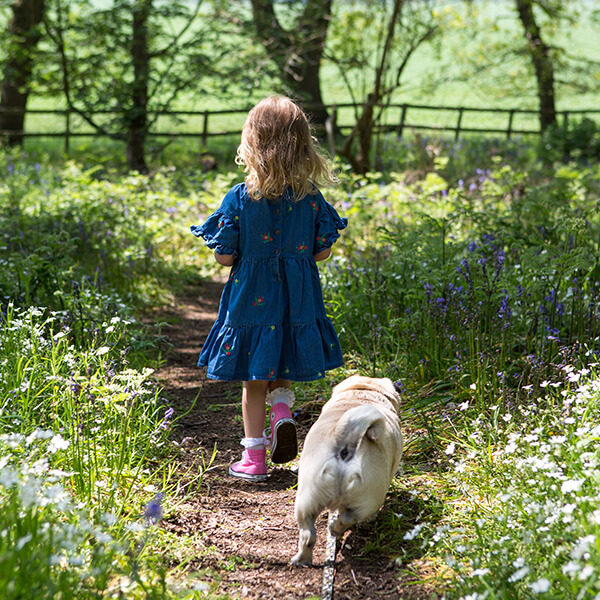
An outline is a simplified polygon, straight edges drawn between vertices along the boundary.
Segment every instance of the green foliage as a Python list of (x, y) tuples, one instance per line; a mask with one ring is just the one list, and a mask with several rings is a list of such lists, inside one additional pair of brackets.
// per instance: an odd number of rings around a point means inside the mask
[(396, 510), (397, 488), (393, 486), (374, 532), (361, 541), (365, 553), (374, 550), (396, 557), (406, 577), (413, 577), (424, 562), (435, 571), (436, 590), (447, 598), (482, 600), (489, 598), (594, 598), (598, 595), (597, 454), (593, 449), (598, 429), (598, 358), (600, 354), (600, 170), (569, 163), (548, 168), (517, 158), (531, 156), (529, 149), (499, 145), (488, 158), (477, 154), (477, 144), (465, 145), (466, 154), (429, 140), (423, 153), (405, 150), (414, 170), (406, 174), (371, 173), (365, 178), (344, 176), (340, 188), (329, 194), (349, 221), (338, 251), (322, 272), (325, 297), (345, 351), (348, 371), (397, 378), (404, 386), (402, 415), (406, 440), (404, 474), (394, 483), (422, 500), (418, 511), (404, 499)]
[(397, 181), (356, 186), (342, 205), (350, 219), (350, 230), (343, 243), (355, 252), (328, 264), (325, 287), (334, 320), (359, 369), (406, 378), (413, 386), (444, 381), (458, 396), (475, 383), (481, 391), (480, 402), (502, 395), (507, 403), (523, 385), (536, 384), (546, 378), (553, 365), (594, 347), (600, 328), (597, 306), (599, 292), (598, 172), (559, 169), (552, 180), (532, 186), (519, 171), (504, 167), (486, 171), (478, 170), (468, 183), (461, 180), (451, 189), (439, 175), (431, 174), (413, 186)]
[(93, 512), (74, 501), (65, 484), (71, 474), (55, 466), (55, 455), (69, 445), (62, 436), (43, 429), (35, 429), (27, 436), (15, 433), (0, 434), (0, 503), (2, 507), (3, 527), (0, 537), (0, 587), (6, 600), (34, 596), (41, 599), (61, 598), (83, 600), (111, 597), (145, 598), (154, 597), (164, 598), (164, 579), (150, 572), (136, 570), (136, 559), (143, 547), (140, 543), (149, 534), (152, 523), (133, 523), (124, 528), (110, 512)]
[(585, 118), (579, 121), (561, 125), (556, 124), (545, 131), (541, 140), (541, 156), (550, 161), (566, 161), (570, 160), (585, 161), (596, 161), (600, 156), (600, 130), (596, 122)]
[[(38, 64), (38, 90), (43, 93), (68, 95), (67, 102), (83, 115), (86, 122), (123, 140), (127, 129), (139, 116), (139, 110), (149, 110), (147, 127), (152, 127), (160, 111), (168, 110), (177, 97), (194, 92), (209, 93), (216, 84), (222, 95), (229, 86), (214, 82), (217, 64), (222, 77), (228, 67), (220, 59), (232, 49), (233, 37), (223, 35), (227, 24), (224, 19), (216, 18), (209, 3), (200, 0), (190, 3), (180, 1), (170, 2), (137, 3), (126, 0), (97, 4), (82, 1), (66, 3), (56, 0), (49, 8), (47, 21), (46, 62)], [(148, 46), (142, 50), (147, 56), (148, 64), (141, 64), (141, 58), (132, 56), (132, 39), (136, 32), (132, 25), (134, 14), (143, 9), (148, 18), (143, 32)], [(136, 69), (150, 69), (144, 76), (148, 78), (144, 107), (136, 101)], [(107, 110), (115, 111), (114, 115), (95, 114)]]
[(188, 222), (181, 222), (179, 214), (189, 214), (190, 223), (203, 207), (205, 198), (212, 198), (211, 187), (195, 175), (178, 191), (177, 177), (169, 177), (167, 171), (155, 174), (153, 178), (132, 175), (123, 179), (113, 179), (110, 174), (96, 168), (85, 170), (73, 163), (67, 163), (61, 171), (55, 171), (40, 163), (32, 165), (15, 156), (2, 156), (3, 168), (8, 174), (0, 185), (0, 234), (2, 238), (1, 257), (6, 268), (0, 270), (0, 295), (25, 304), (38, 304), (68, 310), (86, 321), (97, 321), (98, 315), (83, 315), (76, 299), (83, 289), (110, 293), (113, 289), (129, 301), (139, 306), (149, 302), (170, 285), (177, 285), (184, 277), (194, 277), (194, 254), (203, 253), (188, 243)]
[[(402, 145), (397, 154), (408, 168), (402, 173), (389, 169), (359, 177), (341, 167), (339, 185), (323, 192), (350, 222), (321, 271), (324, 294), (347, 360), (334, 379), (352, 372), (389, 376), (404, 383), (402, 415), (406, 438), (405, 475), (394, 482), (386, 507), (372, 533), (351, 533), (358, 554), (386, 553), (410, 572), (419, 562), (446, 566), (437, 584), (450, 597), (536, 597), (549, 582), (561, 592), (551, 597), (593, 597), (596, 591), (596, 490), (597, 380), (587, 363), (598, 362), (600, 327), (600, 170), (571, 163), (549, 167), (535, 161), (533, 151), (522, 142), (463, 142), (453, 147), (437, 139), (421, 139), (417, 146)], [(28, 472), (41, 451), (50, 445), (48, 490), (57, 483), (56, 496), (85, 504), (87, 521), (111, 536), (98, 556), (97, 579), (81, 580), (79, 566), (66, 559), (39, 571), (52, 590), (74, 589), (84, 599), (122, 585), (128, 598), (184, 595), (170, 586), (162, 553), (148, 551), (168, 543), (134, 523), (157, 492), (165, 492), (166, 511), (174, 502), (177, 449), (169, 440), (169, 429), (177, 418), (153, 383), (148, 366), (160, 360), (161, 339), (135, 319), (135, 309), (160, 305), (183, 282), (211, 272), (212, 256), (188, 231), (210, 213), (239, 174), (160, 169), (152, 176), (132, 176), (68, 163), (59, 167), (32, 163), (25, 155), (0, 155), (5, 175), (0, 185), (0, 294), (0, 430), (7, 473)], [(15, 478), (0, 480), (0, 501), (14, 523), (21, 511), (27, 517), (18, 535), (1, 534), (0, 543), (8, 568), (62, 553), (58, 533), (51, 542), (41, 534), (80, 517), (61, 513), (54, 502), (24, 511)], [(299, 388), (298, 398), (324, 400), (330, 392), (328, 380)], [(89, 529), (81, 525), (76, 547), (84, 549), (86, 574), (96, 546)], [(201, 467), (186, 474), (188, 490), (197, 486), (215, 458), (209, 452)], [(206, 588), (192, 583), (182, 576), (187, 591), (198, 598)], [(114, 515), (110, 525), (100, 526), (104, 512)], [(239, 556), (222, 567), (235, 568)]]
[[(546, 383), (544, 391), (539, 397), (531, 388), (528, 403), (515, 413), (505, 413), (502, 408), (493, 432), (485, 415), (465, 417), (454, 416), (461, 434), (447, 449), (451, 466), (447, 481), (462, 493), (460, 527), (450, 520), (436, 524), (424, 524), (421, 540), (423, 547), (432, 547), (452, 571), (447, 598), (596, 598), (600, 588), (597, 496), (599, 492), (597, 443), (600, 388), (596, 368), (578, 370), (567, 366), (564, 370), (566, 378)], [(493, 446), (491, 453), (486, 436), (497, 438), (500, 433), (504, 441)]]
[[(146, 551), (156, 532), (136, 520), (153, 506), (157, 521), (161, 505), (148, 500), (159, 493), (167, 510), (200, 487), (204, 472), (212, 467), (215, 451), (199, 464), (183, 470), (179, 467), (178, 447), (169, 437), (179, 416), (160, 393), (149, 367), (160, 363), (163, 344), (159, 330), (136, 321), (134, 312), (166, 298), (174, 288), (197, 276), (206, 254), (189, 233), (189, 225), (206, 209), (202, 199), (212, 199), (212, 186), (223, 184), (159, 173), (152, 177), (120, 177), (98, 168), (85, 170), (71, 162), (57, 169), (44, 162), (33, 163), (24, 155), (12, 153), (0, 155), (5, 176), (0, 186), (0, 383), (0, 505), (6, 524), (0, 536), (0, 585), (10, 599), (33, 593), (38, 598), (96, 598), (100, 597), (157, 598), (183, 597), (166, 583), (166, 565)], [(48, 451), (48, 461), (39, 458)]]

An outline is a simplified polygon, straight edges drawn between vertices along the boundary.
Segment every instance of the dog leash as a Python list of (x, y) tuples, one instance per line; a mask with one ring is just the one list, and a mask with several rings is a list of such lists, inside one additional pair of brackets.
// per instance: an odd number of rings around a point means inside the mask
[(337, 510), (329, 513), (328, 527), (327, 531), (326, 554), (324, 566), (322, 592), (322, 600), (332, 600), (333, 594), (333, 589), (335, 573), (335, 562), (337, 551), (337, 538), (330, 533), (329, 526), (338, 516)]

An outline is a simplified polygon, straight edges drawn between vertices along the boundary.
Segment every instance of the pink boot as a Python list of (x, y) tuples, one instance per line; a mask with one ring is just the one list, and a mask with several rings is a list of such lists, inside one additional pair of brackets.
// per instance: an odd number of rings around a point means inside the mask
[(230, 466), (229, 473), (232, 476), (256, 482), (266, 481), (267, 477), (266, 456), (266, 451), (263, 438), (244, 438), (241, 443), (247, 448), (243, 452), (241, 460)]
[(294, 397), (293, 393), (288, 388), (277, 388), (267, 395), (266, 401), (272, 408), (270, 414), (271, 436), (271, 461), (276, 464), (280, 464), (288, 462), (294, 459), (297, 455), (298, 451), (296, 426), (291, 414), (291, 407), (293, 403)]

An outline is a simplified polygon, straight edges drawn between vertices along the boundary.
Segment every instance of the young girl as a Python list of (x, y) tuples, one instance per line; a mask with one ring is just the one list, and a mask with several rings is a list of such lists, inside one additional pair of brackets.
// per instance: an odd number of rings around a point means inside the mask
[[(290, 381), (310, 381), (324, 377), (324, 373), (343, 364), (340, 346), (333, 325), (326, 315), (316, 262), (329, 258), (332, 246), (347, 223), (322, 196), (314, 183), (334, 181), (327, 163), (315, 147), (307, 117), (295, 103), (286, 97), (270, 96), (250, 110), (244, 125), (236, 159), (247, 174), (244, 182), (233, 187), (226, 195), (220, 207), (200, 226), (191, 226), (192, 233), (203, 238), (209, 248), (214, 249), (217, 262), (232, 269), (222, 295), (218, 316), (202, 349), (197, 366), (207, 367), (208, 378), (230, 381), (243, 380), (242, 411), (245, 436), (240, 443), (245, 447), (241, 460), (230, 467), (230, 475), (255, 481), (266, 481), (266, 448), (270, 446), (272, 463), (287, 463), (297, 455), (297, 435), (290, 409), (294, 399)], [(271, 436), (265, 437), (266, 402), (270, 405)]]

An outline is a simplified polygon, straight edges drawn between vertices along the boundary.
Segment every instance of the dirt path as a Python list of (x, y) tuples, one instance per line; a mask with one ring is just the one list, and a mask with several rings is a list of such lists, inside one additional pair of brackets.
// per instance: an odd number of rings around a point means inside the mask
[[(219, 592), (242, 598), (272, 598), (293, 600), (320, 597), (325, 549), (327, 513), (322, 514), (318, 522), (318, 537), (313, 567), (295, 568), (288, 564), (296, 550), (297, 530), (293, 513), (296, 479), (294, 469), (271, 466), (268, 482), (260, 484), (237, 480), (227, 475), (228, 466), (241, 452), (242, 423), (239, 399), (240, 385), (208, 380), (202, 384), (200, 370), (195, 366), (199, 351), (216, 316), (222, 283), (208, 281), (178, 299), (177, 305), (159, 317), (168, 324), (163, 331), (172, 347), (165, 366), (158, 373), (165, 395), (174, 402), (180, 414), (184, 413), (198, 396), (194, 409), (179, 421), (178, 440), (188, 438), (184, 445), (184, 458), (192, 465), (202, 453), (207, 460), (216, 444), (217, 454), (211, 470), (205, 474), (199, 492), (165, 520), (164, 526), (183, 535), (194, 536), (198, 559), (188, 566), (190, 571), (220, 573)], [(334, 600), (421, 598), (428, 597), (418, 586), (401, 585), (397, 566), (392, 559), (370, 553), (367, 561), (359, 555), (365, 541), (355, 532), (348, 532), (337, 556)], [(306, 410), (297, 415), (300, 443), (317, 415)]]

